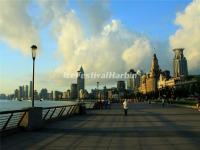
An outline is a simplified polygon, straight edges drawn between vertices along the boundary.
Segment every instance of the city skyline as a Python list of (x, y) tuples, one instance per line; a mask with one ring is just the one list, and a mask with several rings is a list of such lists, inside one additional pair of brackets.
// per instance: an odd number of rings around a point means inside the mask
[[(173, 91), (179, 89), (181, 84), (182, 87), (186, 86), (190, 92), (198, 84), (199, 76), (189, 75), (187, 65), (187, 59), (184, 55), (184, 48), (177, 48), (173, 49), (174, 53), (173, 66), (173, 75), (171, 75), (169, 70), (164, 70), (159, 67), (159, 62), (155, 53), (154, 53), (149, 71), (150, 72), (144, 72), (141, 70), (136, 70), (132, 69), (124, 74), (120, 74), (124, 76), (120, 78), (119, 77), (115, 78), (111, 72), (107, 74), (102, 74), (104, 80), (108, 79), (109, 80), (115, 79), (116, 86), (106, 87), (106, 84), (99, 89), (99, 80), (102, 77), (94, 76), (88, 76), (88, 74), (85, 74), (82, 65), (77, 72), (77, 83), (71, 83), (71, 88), (64, 91), (60, 91), (56, 90), (48, 92), (48, 89), (44, 88), (41, 89), (40, 92), (35, 89), (34, 94), (37, 100), (71, 100), (91, 98), (104, 98), (109, 97), (110, 99), (118, 97), (117, 94), (121, 97), (127, 94), (131, 95), (131, 93), (137, 95), (138, 93), (143, 94), (149, 94), (156, 93), (164, 89)], [(5, 98), (9, 99), (26, 100), (31, 100), (32, 96), (32, 81), (30, 81), (30, 85), (25, 85), (19, 86), (19, 89), (15, 89), (13, 93), (6, 95), (4, 93), (0, 93), (0, 99), (5, 99)], [(98, 87), (92, 88), (90, 93), (88, 91), (87, 84), (85, 87), (85, 78), (88, 80), (95, 79)]]
[(200, 61), (200, 0), (0, 0), (0, 133), (1, 137), (0, 144), (0, 149), (92, 149), (107, 149), (111, 150), (126, 149), (167, 149), (171, 150), (184, 149), (199, 150), (200, 134), (199, 126), (200, 118), (200, 71), (199, 67)]
[[(93, 70), (97, 72), (115, 71), (116, 72), (127, 72), (130, 68), (139, 69), (149, 72), (152, 54), (156, 53), (160, 61), (158, 65), (165, 70), (170, 70), (172, 75), (172, 67), (173, 53), (172, 48), (185, 48), (185, 55), (188, 60), (188, 71), (192, 74), (200, 74), (198, 67), (200, 54), (199, 50), (200, 46), (199, 35), (200, 31), (198, 17), (200, 1), (183, 1), (179, 2), (163, 1), (146, 2), (145, 0), (141, 2), (135, 1), (125, 3), (113, 1), (107, 2), (94, 1), (92, 2), (69, 1), (61, 0), (56, 3), (52, 1), (41, 2), (37, 1), (23, 2), (15, 2), (11, 3), (11, 1), (2, 2), (0, 13), (0, 41), (1, 63), (1, 77), (0, 82), (1, 84), (0, 93), (11, 93), (20, 85), (27, 83), (31, 80), (32, 68), (31, 52), (30, 47), (33, 43), (38, 45), (39, 54), (36, 58), (36, 89), (41, 89), (47, 87), (52, 90), (59, 90), (66, 91), (75, 80), (67, 80), (63, 78), (64, 72), (75, 73), (82, 65), (85, 71), (89, 73)], [(87, 86), (96, 87), (96, 80), (92, 83), (88, 83)], [(116, 84), (112, 82), (106, 85), (111, 86)], [(194, 42), (190, 42), (191, 36), (193, 36)], [(51, 9), (44, 9), (48, 5)], [(12, 31), (5, 27), (11, 28), (12, 25)], [(17, 27), (13, 27), (14, 22)], [(194, 28), (194, 32), (189, 29)]]

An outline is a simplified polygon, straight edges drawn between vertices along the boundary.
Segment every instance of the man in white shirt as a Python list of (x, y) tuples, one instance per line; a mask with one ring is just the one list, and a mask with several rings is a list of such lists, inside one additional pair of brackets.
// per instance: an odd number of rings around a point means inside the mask
[(128, 107), (128, 103), (126, 99), (125, 99), (123, 103), (124, 113), (126, 117), (127, 115)]

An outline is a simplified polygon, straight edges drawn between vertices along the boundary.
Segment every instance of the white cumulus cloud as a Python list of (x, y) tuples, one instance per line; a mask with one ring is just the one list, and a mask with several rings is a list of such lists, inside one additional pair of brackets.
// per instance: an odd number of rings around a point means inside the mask
[(200, 63), (200, 2), (199, 0), (195, 0), (189, 4), (185, 9), (184, 12), (182, 12), (178, 13), (175, 21), (176, 25), (180, 26), (179, 27), (175, 34), (170, 37), (170, 44), (172, 48), (182, 47), (186, 49), (185, 50), (184, 52), (188, 62), (189, 71), (193, 73), (200, 73), (199, 65)]
[(87, 37), (85, 34), (85, 30), (75, 12), (73, 10), (63, 17), (59, 19), (59, 23), (57, 26), (60, 30), (57, 37), (58, 47), (58, 55), (63, 58), (63, 62), (56, 70), (56, 77), (60, 76), (61, 79), (64, 73), (76, 73), (80, 66), (82, 65), (86, 73), (95, 72), (101, 73), (106, 72), (114, 72), (123, 73), (134, 67), (140, 68), (144, 61), (145, 60), (150, 60), (152, 52), (150, 43), (148, 39), (144, 36), (140, 34), (136, 33), (125, 28), (122, 23), (118, 20), (113, 19), (107, 24), (102, 27), (101, 34), (95, 34), (91, 36)]
[(0, 41), (2, 41), (6, 43), (13, 48), (20, 50), (23, 54), (30, 54), (30, 46), (33, 44), (39, 44), (39, 38), (37, 30), (34, 26), (32, 22), (31, 18), (28, 14), (27, 9), (29, 2), (30, 1), (20, 0), (16, 1), (12, 0), (1, 0), (0, 5)]
[[(5, 2), (0, 5), (0, 31), (3, 33), (0, 38), (8, 43), (15, 48), (19, 48), (22, 52), (27, 53), (27, 48), (29, 48), (31, 43), (38, 40), (37, 31), (32, 22), (33, 20), (35, 24), (38, 22), (37, 26), (42, 28), (49, 24), (50, 30), (54, 34), (57, 45), (57, 59), (61, 59), (62, 63), (53, 71), (49, 72), (48, 78), (60, 84), (68, 85), (73, 81), (71, 81), (66, 84), (66, 79), (63, 78), (64, 73), (75, 73), (80, 67), (82, 65), (86, 73), (95, 72), (101, 73), (106, 72), (115, 72), (122, 73), (126, 72), (131, 68), (140, 69), (147, 65), (146, 69), (150, 67), (146, 63), (151, 61), (152, 50), (151, 42), (146, 36), (128, 29), (123, 24), (120, 20), (115, 19), (111, 19), (111, 15), (107, 1), (102, 2), (95, 1), (90, 4), (81, 2), (79, 2), (81, 8), (80, 12), (76, 12), (68, 7), (66, 0), (53, 1), (53, 0), (32, 1), (38, 8), (41, 14), (36, 17), (32, 16), (32, 21), (27, 12), (28, 2), (23, 0), (14, 2), (10, 0), (10, 3)], [(80, 18), (80, 14), (77, 13), (85, 14), (85, 18)], [(92, 32), (88, 36), (88, 29)], [(40, 19), (43, 21), (40, 22), (36, 19)], [(45, 75), (45, 80), (47, 79), (47, 75)]]
[(124, 60), (130, 68), (131, 66), (134, 68), (139, 68), (143, 67), (148, 64), (150, 57), (151, 59), (152, 52), (152, 48), (150, 42), (147, 38), (143, 37), (141, 38), (136, 39), (138, 40), (133, 41), (133, 45), (132, 43), (131, 47), (127, 48), (124, 52), (122, 56), (123, 60)]
[(77, 1), (80, 7), (81, 12), (84, 17), (84, 21), (88, 23), (87, 24), (86, 26), (89, 26), (89, 29), (92, 34), (97, 34), (101, 32), (103, 27), (108, 21), (111, 17), (111, 13), (109, 7), (109, 2), (108, 0), (104, 0), (98, 1), (100, 0), (88, 1), (79, 1), (79, 0)]

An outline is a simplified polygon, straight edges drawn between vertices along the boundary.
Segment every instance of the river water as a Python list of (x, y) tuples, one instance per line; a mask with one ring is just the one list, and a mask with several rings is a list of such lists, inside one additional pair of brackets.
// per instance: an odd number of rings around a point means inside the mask
[[(32, 101), (26, 100), (21, 101), (15, 100), (0, 100), (0, 112), (2, 111), (13, 110), (17, 110), (29, 107), (33, 106), (32, 105)], [(74, 101), (58, 101), (48, 100), (40, 101), (36, 100), (35, 103), (35, 107), (44, 107), (59, 106), (68, 105), (75, 104), (78, 102)]]

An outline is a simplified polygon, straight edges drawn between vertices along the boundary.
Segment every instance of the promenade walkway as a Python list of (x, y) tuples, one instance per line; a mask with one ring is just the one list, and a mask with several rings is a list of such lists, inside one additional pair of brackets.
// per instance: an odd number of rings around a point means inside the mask
[(22, 132), (9, 136), (3, 137), (1, 140), (1, 145), (0, 149), (6, 150), (17, 149), (23, 150), (24, 149), (42, 150), (47, 149), (58, 149), (97, 150), (117, 149), (122, 150), (130, 149), (133, 150), (200, 150), (200, 113), (193, 109), (183, 108), (172, 106), (168, 106), (165, 108), (161, 108), (160, 104), (130, 104), (129, 107), (128, 116), (123, 116), (123, 111), (118, 104), (113, 104), (112, 109), (110, 110), (95, 110), (89, 111), (87, 115), (79, 116), (75, 116), (63, 121), (59, 121), (49, 124), (44, 128), (38, 131), (30, 132)]

